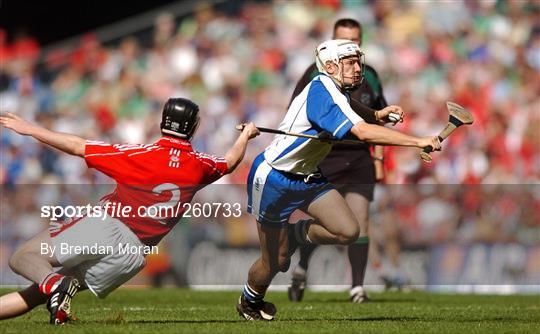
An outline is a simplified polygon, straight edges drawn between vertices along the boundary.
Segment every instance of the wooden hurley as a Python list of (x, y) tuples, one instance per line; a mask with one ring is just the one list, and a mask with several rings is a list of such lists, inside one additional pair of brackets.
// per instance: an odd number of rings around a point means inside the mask
[[(468, 110), (461, 106), (453, 102), (447, 102), (447, 107), (449, 114), (449, 121), (445, 127), (438, 136), (439, 141), (443, 141), (445, 139), (459, 127), (462, 125), (468, 125), (473, 124), (474, 120), (473, 116)], [(422, 152), (420, 152), (420, 156), (422, 160), (428, 163), (432, 161), (432, 157), (428, 154), (434, 149), (430, 146), (424, 148)]]

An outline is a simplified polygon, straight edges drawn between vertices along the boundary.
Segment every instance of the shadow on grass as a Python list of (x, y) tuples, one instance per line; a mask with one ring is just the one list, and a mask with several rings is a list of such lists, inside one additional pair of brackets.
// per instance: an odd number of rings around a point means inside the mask
[(148, 319), (140, 319), (138, 320), (125, 320), (120, 322), (106, 321), (95, 320), (85, 321), (76, 322), (77, 325), (90, 324), (115, 325), (143, 324), (195, 324), (199, 323), (201, 324), (210, 323), (208, 324), (217, 323), (239, 323), (247, 321), (241, 319), (235, 320), (214, 319), (206, 320), (200, 320), (178, 319), (170, 319), (166, 320), (162, 319), (154, 319), (156, 320)]
[[(383, 299), (374, 299), (370, 298), (368, 302), (362, 303), (363, 304), (367, 305), (381, 303), (406, 303), (417, 302), (417, 299), (409, 298), (399, 298), (391, 299), (387, 298)], [(323, 304), (328, 303), (349, 303), (348, 299), (343, 298), (339, 299), (340, 298), (326, 299), (318, 299), (306, 298), (305, 303)]]
[[(168, 320), (158, 319), (154, 320), (148, 319), (140, 319), (138, 320), (125, 320), (117, 322), (102, 320), (103, 321), (97, 320), (83, 321), (73, 322), (72, 324), (80, 325), (89, 324), (116, 325), (143, 324), (201, 324), (224, 323), (245, 323), (248, 321), (241, 319), (234, 320), (228, 319), (191, 320), (187, 319), (172, 319)], [(314, 322), (329, 321), (352, 322), (375, 321), (416, 321), (421, 320), (421, 318), (415, 317), (373, 317), (341, 318), (333, 317), (335, 318), (313, 318), (291, 319), (277, 319), (271, 322), (290, 323)]]

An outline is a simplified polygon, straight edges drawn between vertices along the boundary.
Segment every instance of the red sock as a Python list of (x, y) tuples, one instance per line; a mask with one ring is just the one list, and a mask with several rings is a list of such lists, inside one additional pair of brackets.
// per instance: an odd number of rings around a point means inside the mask
[(56, 288), (61, 282), (62, 280), (65, 276), (60, 274), (54, 273), (54, 272), (49, 274), (43, 279), (39, 285), (39, 291), (46, 295), (50, 295)]

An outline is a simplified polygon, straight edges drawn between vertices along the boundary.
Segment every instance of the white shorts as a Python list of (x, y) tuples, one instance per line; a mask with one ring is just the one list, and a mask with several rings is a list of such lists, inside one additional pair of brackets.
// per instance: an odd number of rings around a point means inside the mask
[(124, 224), (118, 220), (108, 217), (104, 220), (97, 218), (85, 217), (69, 225), (69, 226), (57, 234), (51, 233), (52, 244), (55, 248), (55, 254), (58, 261), (63, 267), (72, 270), (74, 276), (81, 280), (98, 298), (103, 298), (134, 276), (145, 266), (146, 261), (143, 252), (125, 252), (125, 245), (140, 247), (144, 246), (135, 234)]

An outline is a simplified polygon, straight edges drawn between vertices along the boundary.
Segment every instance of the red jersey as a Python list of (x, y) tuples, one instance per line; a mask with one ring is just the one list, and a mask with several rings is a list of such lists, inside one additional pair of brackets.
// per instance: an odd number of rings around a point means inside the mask
[[(96, 141), (86, 141), (85, 158), (88, 167), (97, 169), (115, 180), (117, 184), (115, 191), (103, 198), (109, 203), (108, 211), (110, 215), (126, 224), (138, 237), (145, 245), (156, 245), (174, 226), (181, 218), (185, 208), (183, 204), (191, 201), (196, 191), (217, 180), (227, 172), (228, 168), (226, 159), (194, 151), (188, 141), (167, 137), (163, 137), (154, 144), (141, 145), (137, 144), (113, 145)], [(119, 207), (131, 208), (131, 212), (126, 217), (123, 211), (120, 215)], [(157, 209), (167, 207), (166, 211)]]

